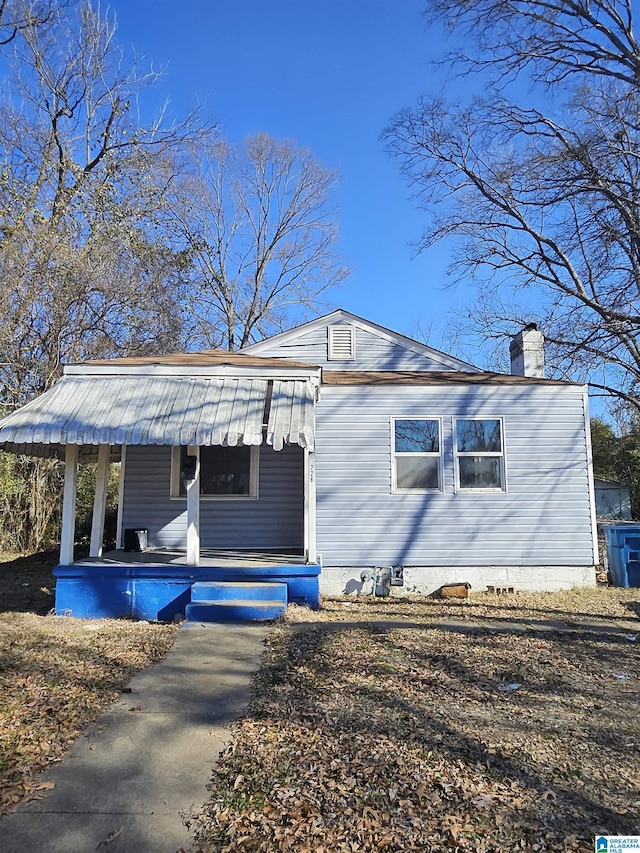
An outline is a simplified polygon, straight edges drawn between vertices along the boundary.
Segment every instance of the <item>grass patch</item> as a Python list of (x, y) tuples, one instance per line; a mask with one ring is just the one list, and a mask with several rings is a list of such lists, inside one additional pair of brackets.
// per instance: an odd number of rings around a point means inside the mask
[[(236, 724), (233, 741), (213, 774), (212, 799), (199, 818), (198, 839), (205, 853), (286, 851), (324, 853), (339, 851), (592, 851), (595, 834), (636, 834), (640, 821), (640, 683), (638, 672), (640, 590), (598, 589), (568, 593), (510, 596), (476, 596), (462, 603), (368, 599), (329, 601), (318, 614), (300, 608), (271, 635), (266, 663), (256, 677), (254, 701), (246, 718)], [(586, 621), (600, 623), (600, 631), (586, 631), (577, 626)]]

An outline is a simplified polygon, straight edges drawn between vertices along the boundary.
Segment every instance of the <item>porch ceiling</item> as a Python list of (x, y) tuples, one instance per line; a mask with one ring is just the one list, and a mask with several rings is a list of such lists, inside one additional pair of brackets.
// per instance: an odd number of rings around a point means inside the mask
[(225, 446), (258, 445), (263, 442), (263, 423), (267, 423), (266, 442), (278, 451), (286, 444), (296, 444), (313, 450), (315, 387), (308, 379), (227, 378), (209, 376), (133, 375), (86, 375), (70, 374), (63, 377), (50, 390), (0, 421), (0, 448), (10, 452), (39, 456), (61, 456), (64, 444), (81, 445), (81, 457), (88, 458), (96, 455), (98, 445), (221, 445)]

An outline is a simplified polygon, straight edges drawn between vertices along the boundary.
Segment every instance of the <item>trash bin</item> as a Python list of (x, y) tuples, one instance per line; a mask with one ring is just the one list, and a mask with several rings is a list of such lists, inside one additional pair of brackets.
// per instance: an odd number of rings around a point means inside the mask
[(146, 529), (137, 529), (129, 528), (124, 530), (124, 550), (130, 552), (143, 552), (147, 550), (148, 530)]
[(608, 561), (612, 580), (615, 586), (624, 588), (633, 587), (640, 587), (640, 526), (636, 524), (628, 524), (626, 525), (603, 525), (606, 540)]
[(636, 560), (629, 560), (627, 564), (627, 574), (628, 586), (636, 588), (640, 587), (640, 563)]

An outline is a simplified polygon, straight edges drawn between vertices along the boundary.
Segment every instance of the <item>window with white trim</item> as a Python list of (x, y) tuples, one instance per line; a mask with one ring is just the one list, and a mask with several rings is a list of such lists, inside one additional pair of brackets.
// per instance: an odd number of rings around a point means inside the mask
[(328, 360), (351, 360), (355, 359), (355, 327), (347, 325), (334, 325), (327, 327), (328, 337)]
[[(207, 499), (254, 499), (258, 497), (259, 468), (259, 446), (249, 446), (225, 447), (217, 445), (200, 447), (200, 497)], [(186, 482), (184, 475), (187, 452), (187, 447), (172, 447), (171, 484), (171, 498), (186, 497)]]
[(454, 420), (454, 446), (456, 465), (456, 483), (460, 490), (480, 490), (505, 491), (505, 474), (504, 433), (502, 419), (459, 418)]
[(440, 419), (434, 418), (411, 419), (407, 418), (392, 418), (392, 489), (393, 493), (408, 492), (420, 492), (442, 490), (441, 424)]

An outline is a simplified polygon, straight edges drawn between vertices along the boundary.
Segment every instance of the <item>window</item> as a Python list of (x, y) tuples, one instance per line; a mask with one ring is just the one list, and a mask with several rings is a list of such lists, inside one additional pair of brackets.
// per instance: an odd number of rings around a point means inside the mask
[(441, 490), (441, 454), (440, 421), (436, 419), (398, 419), (392, 421), (393, 452), (392, 491), (396, 492)]
[(455, 444), (457, 485), (461, 489), (505, 490), (505, 478), (503, 428), (502, 419), (455, 419)]
[(328, 360), (351, 360), (355, 359), (355, 327), (346, 325), (328, 326)]
[[(217, 499), (252, 499), (258, 497), (259, 446), (224, 447), (220, 446), (206, 446), (200, 448), (200, 496), (204, 498)], [(187, 458), (187, 447), (172, 447), (171, 498), (186, 497), (186, 484), (183, 475)]]

